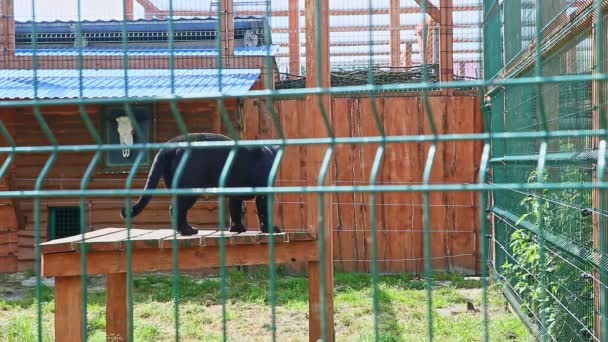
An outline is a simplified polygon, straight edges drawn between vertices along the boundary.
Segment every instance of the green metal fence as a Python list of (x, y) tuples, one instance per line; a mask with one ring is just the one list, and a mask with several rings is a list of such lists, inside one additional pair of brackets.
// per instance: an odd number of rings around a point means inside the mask
[[(603, 70), (603, 11), (601, 2), (567, 1), (524, 1), (498, 2), (486, 1), (486, 16), (484, 24), (484, 39), (501, 41), (504, 48), (485, 51), (486, 77), (504, 84), (492, 86), (490, 123), (492, 135), (504, 134), (513, 139), (494, 139), (492, 145), (492, 169), (494, 233), (495, 273), (506, 285), (505, 292), (513, 305), (519, 308), (531, 327), (542, 340), (605, 340), (605, 289), (604, 274), (605, 270), (604, 201), (601, 185), (604, 169), (603, 135), (605, 108), (602, 81), (593, 85), (593, 79), (601, 80)], [(516, 183), (534, 186), (528, 189), (516, 189)], [(591, 19), (584, 25), (575, 25), (584, 18)], [(561, 184), (559, 188), (549, 189), (551, 184)], [(549, 137), (553, 133), (558, 133), (559, 137)], [(597, 88), (597, 98), (593, 93)]]
[[(506, 294), (542, 340), (599, 340), (608, 337), (606, 318), (606, 237), (604, 229), (594, 229), (594, 224), (604, 228), (606, 214), (604, 192), (608, 185), (604, 180), (607, 129), (602, 87), (598, 88), (598, 102), (594, 103), (592, 80), (602, 84), (606, 79), (604, 72), (604, 21), (602, 1), (509, 1), (485, 0), (482, 15), (485, 80), (430, 83), (425, 73), (422, 82), (375, 85), (371, 64), (368, 86), (271, 90), (253, 90), (238, 96), (242, 98), (267, 98), (270, 102), (285, 97), (368, 93), (370, 97), (385, 91), (422, 90), (421, 96), (427, 105), (429, 91), (477, 87), (481, 96), (489, 93), (484, 133), (439, 135), (430, 106), (426, 105), (427, 119), (433, 135), (389, 136), (382, 135), (358, 138), (335, 138), (323, 109), (328, 133), (324, 138), (285, 139), (276, 113), (271, 111), (280, 139), (249, 141), (239, 140), (223, 102), (235, 96), (225, 94), (199, 94), (189, 97), (169, 96), (129, 98), (128, 45), (123, 33), (124, 97), (84, 99), (82, 76), (78, 85), (81, 96), (75, 99), (41, 100), (38, 93), (39, 82), (34, 82), (35, 100), (0, 101), (0, 108), (32, 108), (48, 142), (48, 146), (18, 146), (5, 125), (0, 123), (0, 131), (7, 143), (0, 151), (7, 159), (0, 169), (0, 177), (5, 177), (16, 155), (45, 152), (48, 158), (32, 190), (0, 192), (1, 198), (30, 198), (34, 200), (36, 253), (38, 340), (49, 333), (43, 330), (40, 245), (42, 232), (41, 201), (47, 197), (80, 197), (81, 233), (87, 229), (86, 200), (91, 197), (125, 197), (127, 208), (132, 205), (130, 197), (145, 194), (175, 198), (179, 195), (198, 194), (219, 195), (220, 226), (225, 228), (225, 196), (244, 192), (259, 194), (303, 193), (316, 194), (321, 200), (330, 193), (371, 193), (372, 240), (376, 240), (375, 194), (394, 192), (418, 192), (423, 194), (426, 300), (429, 341), (433, 339), (433, 302), (430, 215), (430, 192), (473, 191), (480, 199), (481, 242), (491, 235), (491, 254), (486, 243), (481, 244), (484, 331), (483, 339), (488, 341), (487, 276), (491, 274), (504, 283)], [(87, 110), (87, 104), (121, 104), (132, 122), (137, 122), (132, 109), (135, 103), (170, 102), (173, 118), (183, 133), (189, 132), (176, 103), (185, 99), (217, 100), (223, 122), (235, 141), (229, 143), (195, 142), (167, 144), (152, 142), (133, 144), (130, 149), (138, 154), (122, 189), (88, 189), (88, 185), (105, 152), (123, 150), (122, 146), (104, 144)], [(232, 152), (224, 168), (220, 184), (224, 184), (237, 148), (264, 144), (279, 145), (282, 152), (286, 146), (326, 146), (326, 159), (318, 173), (320, 184), (307, 186), (272, 186), (282, 158), (276, 158), (267, 188), (247, 188), (177, 189), (177, 184), (192, 149), (230, 147)], [(477, 184), (433, 184), (429, 182), (439, 144), (453, 141), (484, 141)], [(375, 185), (386, 143), (429, 143), (423, 181), (419, 184)], [(355, 186), (323, 185), (336, 144), (378, 144), (369, 184)], [(187, 152), (177, 169), (172, 188), (144, 191), (131, 186), (147, 151), (170, 146), (184, 148)], [(82, 121), (96, 143), (88, 145), (59, 145), (41, 110), (58, 104), (79, 106)], [(89, 152), (94, 154), (77, 190), (43, 190), (44, 181), (59, 156), (77, 152)], [(547, 49), (562, 37), (575, 31), (570, 26), (529, 49), (529, 45), (551, 29), (551, 23), (581, 20), (586, 14), (598, 18), (554, 49)], [(180, 336), (180, 296), (177, 240), (173, 239), (175, 340)], [(128, 271), (129, 340), (133, 340), (132, 245), (126, 247)], [(225, 245), (221, 243), (221, 295), (223, 307), (223, 339), (227, 338)], [(218, 7), (217, 67), (221, 79), (225, 63), (221, 41), (222, 13)], [(378, 327), (379, 289), (374, 281), (375, 340), (383, 340)], [(168, 48), (173, 51), (173, 1), (169, 1)], [(270, 269), (271, 306), (275, 308), (276, 274), (274, 262)], [(37, 42), (34, 38), (32, 72), (36, 80), (39, 71)], [(84, 70), (83, 44), (77, 43), (77, 64), (80, 71)], [(377, 251), (373, 249), (372, 273), (377, 281)], [(319, 209), (318, 224), (322, 228), (328, 214)], [(82, 273), (86, 274), (86, 250), (82, 244)], [(169, 68), (173, 76), (176, 56), (170, 53)], [(83, 277), (83, 303), (87, 303), (87, 280)], [(268, 49), (265, 68), (272, 70), (272, 60)], [(380, 117), (373, 106), (379, 132), (383, 132)], [(273, 309), (272, 336), (276, 341), (276, 322)], [(316, 18), (320, 16), (320, 0), (306, 2), (316, 4)], [(323, 252), (324, 237), (320, 235), (321, 258), (329, 258)], [(32, 18), (37, 19), (36, 1), (32, 0)], [(85, 304), (83, 326), (86, 341), (87, 321)], [(140, 126), (135, 125), (136, 135), (145, 137)], [(275, 243), (271, 237), (269, 247), (272, 259)], [(80, 20), (75, 28), (75, 35), (81, 35)], [(132, 218), (126, 217), (126, 227), (132, 227)], [(422, 0), (423, 12), (430, 4)], [(270, 18), (270, 6), (268, 2), (265, 9)], [(603, 34), (591, 35), (592, 29)], [(569, 16), (572, 11), (580, 17)]]

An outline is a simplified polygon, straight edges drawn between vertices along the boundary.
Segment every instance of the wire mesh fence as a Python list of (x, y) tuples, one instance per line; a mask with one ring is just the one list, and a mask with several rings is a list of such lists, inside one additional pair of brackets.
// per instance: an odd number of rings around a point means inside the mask
[[(90, 336), (88, 275), (105, 274), (107, 279), (108, 338), (135, 339), (134, 275), (140, 272), (170, 271), (172, 340), (180, 340), (184, 330), (181, 274), (188, 269), (218, 268), (221, 325), (218, 339), (230, 339), (229, 266), (268, 264), (268, 339), (278, 340), (278, 264), (306, 263), (309, 280), (309, 339), (334, 340), (334, 267), (347, 272), (368, 272), (373, 330), (368, 339), (383, 341), (388, 313), (379, 274), (407, 272), (420, 275), (426, 309), (424, 339), (433, 340), (442, 323), (433, 275), (438, 269), (481, 275), (481, 310), (476, 339), (491, 339), (490, 281), (503, 285), (503, 294), (540, 340), (603, 340), (607, 337), (605, 202), (605, 7), (602, 1), (387, 0), (379, 1), (112, 0), (103, 3), (80, 0), (60, 2), (0, 0), (0, 78), (2, 155), (0, 199), (14, 210), (22, 267), (33, 266), (36, 276), (36, 340), (52, 340), (47, 322), (54, 316), (55, 339), (87, 340)], [(56, 276), (55, 308), (52, 313), (44, 304), (43, 276)], [(191, 132), (212, 132), (224, 135), (187, 135)], [(78, 235), (68, 236), (78, 219)], [(148, 210), (138, 216), (152, 196)], [(200, 181), (200, 173), (212, 175)]]

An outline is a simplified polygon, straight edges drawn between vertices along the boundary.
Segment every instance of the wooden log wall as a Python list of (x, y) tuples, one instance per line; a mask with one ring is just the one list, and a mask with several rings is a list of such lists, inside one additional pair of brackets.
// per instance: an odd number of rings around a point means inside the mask
[[(94, 140), (86, 129), (76, 107), (42, 107), (42, 113), (60, 145), (94, 144)], [(81, 179), (94, 153), (72, 153), (59, 155), (44, 184), (44, 189), (79, 189)], [(186, 123), (190, 132), (219, 132), (226, 133), (226, 126), (221, 123), (215, 101), (179, 103), (178, 108)], [(20, 226), (18, 232), (16, 248), (12, 255), (17, 256), (20, 270), (30, 268), (34, 260), (34, 223), (33, 199), (15, 200), (18, 209)], [(7, 114), (2, 113), (2, 120), (14, 134), (17, 146), (40, 146), (49, 145), (33, 115), (31, 109), (16, 109), (16, 114), (9, 120)], [(86, 220), (89, 230), (115, 226), (124, 226), (124, 222), (119, 215), (120, 209), (124, 204), (124, 198), (87, 198)], [(49, 154), (18, 155), (12, 173), (13, 184), (10, 188), (18, 190), (34, 189), (35, 183)], [(159, 197), (152, 200), (145, 211), (134, 220), (133, 227), (148, 228), (170, 228), (169, 198)], [(167, 103), (159, 103), (153, 106), (154, 114), (152, 140), (161, 142), (180, 134)], [(213, 199), (201, 199), (190, 212), (189, 218), (198, 228), (216, 228), (218, 220), (217, 202)], [(99, 167), (94, 174), (88, 187), (90, 189), (104, 189), (121, 188), (125, 187), (126, 173), (104, 173)], [(48, 238), (48, 226), (49, 208), (57, 206), (79, 206), (79, 198), (42, 199), (41, 224), (42, 241)], [(102, 107), (90, 106), (85, 109), (100, 133)], [(147, 176), (148, 168), (141, 168), (133, 184), (133, 188), (143, 188)], [(235, 124), (239, 121), (235, 118), (239, 110), (237, 101), (228, 101), (226, 107)], [(4, 243), (3, 227), (0, 226), (0, 237)], [(0, 246), (0, 260), (3, 251)], [(161, 180), (159, 187), (165, 186)]]
[[(479, 271), (479, 245), (478, 194), (461, 192), (431, 193), (432, 264), (435, 270), (455, 271), (476, 275)], [(380, 272), (421, 274), (424, 268), (423, 249), (422, 197), (420, 193), (389, 193), (377, 195), (377, 235), (379, 266)], [(371, 248), (372, 244), (369, 194), (342, 193), (333, 195), (332, 211), (334, 264), (338, 270), (353, 272), (370, 272)], [(439, 145), (431, 182), (436, 183), (476, 183), (482, 144), (478, 142), (450, 142)], [(482, 132), (482, 121), (477, 95), (457, 95), (452, 97), (434, 96), (430, 97), (431, 107), (439, 132), (443, 134)], [(414, 94), (405, 96), (377, 98), (377, 106), (387, 135), (414, 135), (431, 133), (425, 114), (422, 99)], [(378, 181), (379, 184), (420, 184), (429, 144), (388, 144)], [(368, 98), (332, 98), (332, 125), (338, 137), (375, 136), (379, 134), (374, 120), (371, 102)], [(342, 145), (337, 147), (333, 162), (333, 183), (337, 185), (368, 185), (377, 145)], [(305, 229), (311, 223), (306, 220), (306, 207), (310, 201), (301, 193), (275, 196), (275, 220), (280, 227), (289, 230)], [(307, 109), (305, 100), (278, 100), (275, 108), (280, 117), (283, 130), (288, 138), (309, 138), (309, 133), (303, 128), (307, 126)], [(304, 186), (309, 178), (306, 172), (318, 172), (303, 167), (307, 153), (307, 147), (288, 147), (277, 182), (277, 186)], [(244, 123), (244, 136), (249, 139), (259, 139), (278, 136), (264, 101), (246, 100), (246, 114), (259, 109), (259, 118), (248, 114)], [(253, 203), (248, 205), (249, 226), (257, 225)]]

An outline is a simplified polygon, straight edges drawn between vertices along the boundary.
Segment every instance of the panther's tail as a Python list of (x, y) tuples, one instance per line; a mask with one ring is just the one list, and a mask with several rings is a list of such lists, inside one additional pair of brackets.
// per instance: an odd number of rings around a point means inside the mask
[[(160, 178), (164, 171), (166, 163), (165, 160), (165, 154), (161, 150), (156, 156), (151, 166), (148, 176), (146, 184), (144, 190), (155, 189), (159, 182)], [(150, 200), (152, 196), (148, 195), (142, 195), (138, 200), (136, 204), (132, 206), (131, 211), (131, 217), (137, 216), (146, 207)], [(123, 219), (127, 217), (126, 212), (126, 208), (121, 209), (121, 216)]]

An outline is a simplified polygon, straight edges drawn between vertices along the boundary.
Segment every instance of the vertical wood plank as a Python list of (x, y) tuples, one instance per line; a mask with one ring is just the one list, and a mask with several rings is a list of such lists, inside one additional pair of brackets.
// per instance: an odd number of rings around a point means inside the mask
[[(350, 272), (355, 270), (358, 249), (356, 243), (357, 239), (355, 234), (354, 213), (354, 200), (353, 193), (337, 193), (333, 195), (335, 200), (333, 210), (333, 219), (335, 231), (334, 236), (334, 256), (336, 259), (336, 265), (341, 271)], [(333, 160), (334, 168), (334, 184), (346, 186), (354, 185), (352, 170), (353, 165), (352, 158), (353, 145), (340, 145), (336, 147), (336, 152)], [(334, 98), (332, 101), (332, 123), (337, 137), (349, 137), (351, 131), (350, 122), (351, 98)]]
[(82, 299), (82, 288), (80, 276), (55, 277), (55, 340), (69, 342), (83, 340), (83, 332), (82, 328), (83, 322)]
[(108, 341), (127, 341), (128, 337), (128, 314), (127, 291), (127, 277), (126, 273), (113, 273), (107, 274), (106, 321), (106, 333)]

